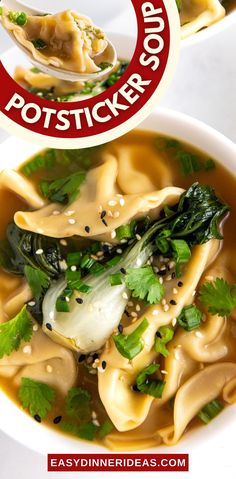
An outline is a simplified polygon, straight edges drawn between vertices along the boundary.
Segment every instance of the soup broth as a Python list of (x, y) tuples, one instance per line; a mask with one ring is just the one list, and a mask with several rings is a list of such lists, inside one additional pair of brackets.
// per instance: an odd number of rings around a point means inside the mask
[[(224, 239), (221, 243), (221, 248), (215, 259), (203, 273), (203, 278), (207, 278), (215, 268), (218, 272), (220, 277), (223, 270), (227, 272), (227, 277), (234, 282), (236, 277), (235, 227), (236, 221), (235, 178), (222, 166), (202, 152), (185, 143), (150, 132), (134, 131), (106, 145), (81, 151), (63, 151), (47, 150), (47, 159), (45, 163), (45, 150), (28, 161), (18, 169), (37, 189), (38, 193), (43, 194), (39, 186), (42, 180), (48, 182), (74, 174), (83, 168), (88, 169), (101, 166), (109, 155), (115, 158), (120, 157), (118, 168), (122, 168), (122, 162), (127, 161), (127, 179), (131, 194), (144, 194), (167, 187), (177, 186), (186, 190), (195, 182), (213, 187), (221, 200), (230, 206), (229, 216), (224, 222), (223, 231)], [(115, 450), (129, 450), (155, 446), (162, 443), (163, 437), (160, 431), (173, 425), (173, 397), (161, 403), (159, 399), (153, 399), (148, 416), (135, 428), (123, 432), (112, 426), (98, 391), (97, 367), (103, 367), (99, 361), (102, 348), (98, 350), (87, 354), (73, 353), (76, 359), (77, 379), (74, 387), (84, 388), (91, 396), (90, 406), (92, 417), (91, 423), (96, 427), (98, 432), (93, 440)], [(226, 363), (236, 363), (236, 335), (235, 318), (229, 315), (225, 321), (224, 328), (220, 330), (221, 342), (225, 348), (221, 358), (216, 355), (216, 359), (198, 360), (192, 357), (183, 373), (185, 381), (211, 364)], [(56, 390), (56, 400), (43, 423), (59, 432), (63, 429), (65, 433), (78, 435), (78, 428), (73, 426), (73, 422), (65, 408), (65, 395)], [(13, 222), (14, 212), (34, 210), (16, 195), (6, 190), (1, 190), (1, 203), (5, 207), (1, 208), (0, 229), (1, 239), (5, 238), (6, 225)], [(1, 301), (3, 305), (9, 300), (9, 290), (14, 297), (14, 288), (25, 281), (22, 277), (7, 273), (2, 268), (0, 273), (1, 277)], [(121, 321), (123, 327), (135, 322), (147, 307), (146, 303), (136, 298), (130, 298)], [(19, 386), (10, 378), (0, 376), (1, 388), (22, 408), (19, 398)], [(77, 236), (64, 238), (63, 231), (60, 231), (60, 237), (65, 248), (71, 247), (73, 251), (92, 245), (90, 239), (82, 239)], [(167, 347), (178, 347), (180, 341), (186, 341), (187, 334), (193, 334), (185, 331), (177, 323), (174, 336)], [(158, 360), (163, 379), (165, 377), (168, 358), (161, 355)], [(193, 417), (184, 430), (203, 424), (199, 417)], [(124, 176), (119, 181), (119, 194), (124, 195)], [(108, 425), (108, 434), (103, 433), (99, 434), (99, 429), (104, 424)], [(227, 404), (221, 391), (218, 397), (223, 406)], [(49, 374), (55, 374), (50, 365), (44, 364)], [(10, 287), (3, 287), (10, 280)], [(136, 172), (140, 176), (137, 182)], [(164, 282), (169, 280), (165, 275)], [(110, 356), (107, 352), (107, 363)], [(31, 312), (34, 316), (34, 308)]]

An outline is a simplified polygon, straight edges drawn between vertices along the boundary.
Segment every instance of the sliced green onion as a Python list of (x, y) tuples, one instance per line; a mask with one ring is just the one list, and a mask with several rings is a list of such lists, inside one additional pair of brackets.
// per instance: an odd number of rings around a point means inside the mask
[(68, 266), (79, 266), (81, 262), (82, 254), (81, 252), (72, 252), (67, 255), (67, 259), (66, 261)]
[(62, 294), (57, 300), (56, 303), (56, 311), (59, 312), (70, 312), (70, 307), (69, 302), (65, 299), (71, 297), (73, 293), (73, 291), (69, 289), (65, 289)]
[(198, 414), (199, 419), (200, 419), (206, 424), (207, 424), (213, 419), (222, 411), (224, 407), (218, 399), (212, 401), (202, 408), (202, 409)]
[(113, 274), (109, 276), (109, 278), (111, 286), (115, 286), (123, 284), (122, 283), (122, 277), (121, 273), (115, 273), (117, 274)]
[(161, 237), (157, 237), (155, 242), (159, 250), (162, 254), (166, 254), (170, 249), (170, 242), (165, 238)]
[(202, 319), (202, 314), (200, 310), (194, 305), (190, 305), (184, 307), (181, 312), (177, 319), (178, 324), (186, 330), (191, 331), (199, 327), (201, 323)]
[(164, 390), (165, 383), (163, 380), (157, 379), (151, 379), (150, 376), (154, 374), (160, 367), (160, 365), (158, 364), (152, 364), (142, 370), (138, 375), (136, 379), (136, 383), (137, 389), (141, 392), (152, 396), (156, 398), (161, 398)]
[(160, 327), (160, 328), (156, 334), (154, 348), (156, 352), (162, 354), (166, 358), (169, 354), (168, 349), (167, 351), (166, 344), (168, 343), (172, 340), (174, 335), (174, 331), (170, 328), (166, 326), (165, 326)]
[(89, 273), (95, 276), (97, 276), (103, 273), (105, 270), (106, 269), (104, 265), (98, 262), (95, 262), (90, 269)]
[(39, 38), (37, 39), (31, 40), (31, 42), (37, 50), (39, 50), (43, 49), (47, 47), (47, 44), (43, 39)]
[(181, 239), (170, 240), (174, 253), (174, 259), (175, 259), (177, 263), (186, 263), (190, 260), (191, 256), (191, 251), (186, 241)]
[(119, 226), (116, 230), (116, 238), (120, 241), (123, 239), (129, 239), (133, 238), (134, 234), (134, 225), (132, 225), (131, 223), (129, 224)]
[(209, 171), (215, 169), (216, 166), (214, 161), (211, 159), (209, 159), (205, 161), (204, 167), (205, 171)]
[(86, 254), (82, 259), (80, 264), (81, 268), (83, 268), (90, 269), (96, 261), (97, 260), (92, 259), (90, 255)]
[(115, 256), (110, 260), (107, 262), (107, 264), (110, 268), (111, 267), (116, 266), (121, 260), (121, 256), (115, 255), (117, 256)]
[(118, 334), (117, 336), (112, 336), (116, 347), (122, 356), (130, 360), (131, 360), (135, 357), (142, 351), (144, 347), (144, 343), (142, 337), (142, 335), (148, 327), (150, 325), (145, 317), (141, 323), (131, 334), (126, 336), (122, 334)]

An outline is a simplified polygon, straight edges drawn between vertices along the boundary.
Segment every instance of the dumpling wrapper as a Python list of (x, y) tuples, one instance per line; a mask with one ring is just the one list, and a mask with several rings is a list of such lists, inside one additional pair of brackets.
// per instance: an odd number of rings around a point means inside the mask
[(211, 25), (215, 23), (225, 16), (225, 9), (218, 0), (182, 0), (180, 16), (181, 26), (181, 35), (183, 39), (197, 32), (202, 29)]
[(141, 318), (134, 324), (124, 329), (125, 336), (133, 332), (145, 317), (150, 324), (142, 336), (144, 343), (144, 349), (130, 362), (119, 353), (112, 339), (109, 342), (102, 355), (101, 360), (107, 361), (107, 366), (104, 373), (99, 372), (98, 377), (99, 393), (104, 406), (110, 418), (119, 431), (127, 431), (137, 427), (144, 422), (147, 416), (154, 398), (151, 396), (137, 393), (132, 390), (132, 386), (135, 382), (136, 376), (142, 369), (150, 364), (157, 358), (157, 354), (153, 348), (156, 331), (163, 325), (171, 324), (172, 320), (178, 316), (184, 306), (193, 302), (193, 295), (203, 272), (206, 268), (213, 260), (219, 248), (219, 240), (212, 240), (203, 245), (195, 246), (193, 250), (191, 259), (185, 268), (182, 278), (183, 286), (178, 288), (178, 278), (165, 283), (166, 291), (165, 297), (168, 305), (173, 296), (173, 288), (178, 289), (178, 294), (174, 296), (177, 304), (170, 307), (168, 311), (164, 312), (161, 305), (150, 306)]
[[(70, 237), (76, 235), (89, 238), (98, 239), (106, 241), (112, 241), (111, 233), (121, 225), (128, 223), (131, 219), (144, 216), (148, 213), (153, 218), (157, 218), (161, 209), (166, 204), (172, 205), (177, 202), (180, 195), (183, 191), (181, 188), (173, 187), (167, 187), (153, 192), (147, 187), (147, 193), (139, 194), (135, 194), (129, 193), (129, 186), (127, 186), (126, 194), (122, 196), (123, 203), (120, 202), (121, 198), (120, 193), (124, 191), (118, 187), (118, 181), (122, 182), (122, 175), (126, 175), (125, 165), (120, 166), (119, 162), (114, 155), (108, 154), (104, 154), (104, 163), (100, 166), (89, 171), (87, 175), (85, 183), (81, 186), (79, 198), (68, 206), (52, 203), (37, 211), (31, 212), (16, 212), (14, 219), (16, 224), (21, 228), (29, 231), (43, 234), (50, 237), (59, 238)], [(106, 209), (107, 213), (105, 218), (107, 226), (101, 221), (101, 211)], [(141, 184), (144, 176), (137, 172), (137, 181)], [(86, 225), (90, 226), (90, 232), (86, 234), (85, 229)], [(132, 185), (127, 174), (127, 185)], [(109, 203), (114, 200), (116, 205), (112, 206)], [(163, 179), (159, 179), (161, 189)], [(108, 215), (110, 210), (113, 216)]]
[[(101, 70), (94, 61), (94, 57), (103, 53), (108, 44), (104, 34), (99, 28), (95, 27), (90, 19), (72, 10), (68, 10), (53, 15), (39, 16), (28, 16), (25, 26), (20, 26), (10, 21), (8, 15), (9, 11), (5, 8), (3, 8), (2, 20), (3, 26), (13, 34), (18, 42), (29, 51), (36, 60), (45, 65), (51, 65), (58, 68), (62, 68), (69, 71), (81, 73), (94, 73)], [(47, 46), (41, 49), (37, 49), (32, 42), (39, 39), (43, 40)]]

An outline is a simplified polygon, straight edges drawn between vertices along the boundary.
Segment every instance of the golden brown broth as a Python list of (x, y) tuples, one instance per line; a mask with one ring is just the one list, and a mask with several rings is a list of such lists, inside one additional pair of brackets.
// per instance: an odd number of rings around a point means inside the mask
[[(213, 186), (218, 194), (231, 208), (230, 217), (224, 225), (224, 243), (218, 258), (222, 259), (222, 263), (229, 269), (235, 281), (236, 274), (235, 245), (236, 203), (235, 195), (236, 187), (236, 179), (222, 166), (217, 164), (215, 169), (208, 171), (200, 171), (189, 176), (185, 177), (181, 174), (180, 169), (171, 149), (165, 151), (156, 149), (153, 142), (157, 137), (155, 133), (137, 132), (132, 132), (117, 140), (105, 146), (106, 150), (112, 151), (120, 145), (141, 145), (153, 150), (153, 152), (167, 164), (172, 173), (173, 185), (186, 188), (196, 181)], [(157, 413), (157, 402), (154, 401), (147, 419), (133, 434), (132, 444), (136, 437), (138, 449), (139, 438), (145, 437), (150, 439), (144, 444), (151, 446), (157, 445), (160, 441), (155, 435), (157, 429), (173, 424), (173, 411), (169, 404), (165, 404)], [(101, 423), (106, 418), (106, 414), (98, 396), (97, 387), (97, 376), (89, 374), (83, 363), (79, 365), (78, 384), (92, 393), (92, 407), (98, 414), (98, 418)], [(2, 192), (0, 199), (6, 207), (1, 209), (0, 233), (2, 238), (7, 224), (12, 220), (14, 212), (21, 208), (25, 210), (25, 205), (10, 193)], [(236, 362), (236, 329), (234, 320), (228, 319), (228, 324), (225, 332), (229, 349), (228, 355), (223, 360)], [(62, 176), (66, 173), (65, 167), (52, 172), (41, 170), (30, 178), (35, 182), (42, 178), (50, 178)], [(56, 404), (45, 423), (59, 430), (52, 422), (54, 417), (63, 414), (64, 405), (63, 398), (58, 398)], [(20, 405), (17, 395), (17, 389), (13, 387), (9, 379), (1, 379), (1, 385), (7, 394)], [(153, 172), (146, 158), (138, 160), (134, 159), (135, 168), (145, 172), (153, 180)], [(121, 433), (117, 431), (113, 433), (119, 442), (120, 438), (128, 438), (124, 444), (124, 449), (128, 450), (132, 446), (130, 440), (130, 433)], [(184, 149), (198, 155), (203, 161), (209, 158), (191, 146), (182, 143)], [(100, 163), (103, 150), (99, 150), (95, 163)], [(188, 428), (199, 424), (199, 420), (194, 420)], [(196, 365), (197, 371), (201, 365)], [(158, 185), (158, 176), (155, 181)]]

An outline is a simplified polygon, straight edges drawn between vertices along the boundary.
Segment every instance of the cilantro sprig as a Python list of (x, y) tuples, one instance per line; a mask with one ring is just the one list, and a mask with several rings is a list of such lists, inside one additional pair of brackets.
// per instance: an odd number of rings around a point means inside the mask
[(48, 288), (49, 286), (50, 280), (49, 276), (38, 268), (30, 267), (32, 266), (27, 265), (24, 269), (24, 273), (27, 281), (31, 289), (33, 296), (36, 300), (38, 302)]
[(64, 204), (71, 203), (76, 199), (80, 192), (80, 187), (85, 180), (86, 174), (83, 170), (63, 178), (60, 178), (52, 182), (45, 181), (41, 181), (40, 186), (41, 191), (43, 195), (53, 202), (56, 202)]
[(29, 342), (31, 339), (33, 331), (33, 326), (32, 321), (27, 311), (25, 305), (20, 312), (16, 316), (16, 317), (0, 325), (0, 358), (6, 355), (9, 356), (13, 351), (17, 351), (20, 347), (21, 341)]
[(199, 300), (203, 305), (207, 307), (209, 312), (215, 315), (217, 314), (220, 316), (226, 316), (230, 314), (236, 306), (236, 285), (234, 284), (232, 285), (230, 284), (222, 278), (217, 277), (214, 282), (207, 282), (202, 285), (199, 292)]
[(127, 270), (125, 281), (127, 286), (132, 292), (132, 296), (140, 299), (141, 300), (147, 300), (148, 303), (152, 304), (156, 304), (160, 302), (164, 295), (164, 288), (160, 281), (158, 276), (156, 276), (151, 266), (145, 266), (141, 268), (131, 268)]
[(18, 394), (23, 407), (24, 408), (29, 410), (29, 412), (33, 417), (38, 416), (43, 420), (51, 410), (55, 400), (56, 394), (53, 388), (46, 384), (33, 380), (29, 378), (22, 378), (21, 383)]

